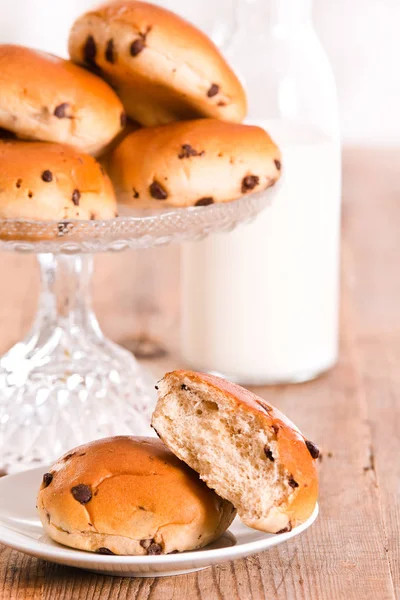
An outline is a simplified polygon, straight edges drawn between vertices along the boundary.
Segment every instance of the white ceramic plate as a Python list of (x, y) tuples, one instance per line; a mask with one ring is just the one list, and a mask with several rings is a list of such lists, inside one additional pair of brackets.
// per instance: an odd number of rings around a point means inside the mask
[(245, 527), (237, 517), (229, 530), (218, 540), (204, 549), (177, 554), (154, 556), (107, 556), (71, 549), (55, 543), (45, 535), (35, 507), (36, 496), (45, 468), (37, 468), (0, 479), (0, 543), (33, 556), (60, 564), (76, 567), (108, 575), (135, 577), (148, 577), (174, 575), (200, 570), (212, 565), (248, 556), (260, 552), (287, 541), (305, 531), (314, 521), (318, 514), (318, 506), (307, 522), (287, 533), (276, 535), (267, 534)]

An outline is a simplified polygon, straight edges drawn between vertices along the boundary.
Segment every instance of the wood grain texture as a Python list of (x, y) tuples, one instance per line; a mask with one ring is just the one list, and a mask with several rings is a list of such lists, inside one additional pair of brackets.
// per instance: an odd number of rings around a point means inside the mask
[[(318, 442), (323, 451), (321, 470), (320, 518), (309, 531), (286, 544), (259, 555), (186, 576), (155, 579), (128, 579), (104, 577), (40, 561), (0, 546), (0, 599), (81, 600), (100, 600), (124, 598), (143, 600), (260, 600), (264, 599), (313, 600), (390, 600), (400, 598), (400, 562), (399, 558), (400, 496), (400, 334), (400, 186), (396, 167), (399, 163), (400, 151), (351, 150), (345, 153), (345, 180), (343, 221), (341, 352), (339, 364), (332, 372), (309, 384), (256, 389), (258, 393), (289, 415), (309, 438)], [(133, 283), (145, 260), (141, 254), (100, 257), (94, 287), (95, 303), (101, 322), (109, 334), (118, 341), (126, 340), (137, 331), (134, 320), (147, 294), (143, 289), (140, 303)], [(37, 286), (37, 276), (32, 258), (0, 255), (0, 352), (22, 336), (33, 315)], [(171, 268), (172, 278), (162, 276), (155, 268), (151, 289), (163, 299), (159, 306), (156, 301), (150, 313), (169, 323), (169, 348), (176, 348), (177, 269)], [(148, 363), (157, 378), (170, 368), (184, 366), (173, 352), (161, 360)], [(170, 251), (169, 263), (177, 265), (177, 249)], [(162, 263), (161, 248), (152, 260)]]

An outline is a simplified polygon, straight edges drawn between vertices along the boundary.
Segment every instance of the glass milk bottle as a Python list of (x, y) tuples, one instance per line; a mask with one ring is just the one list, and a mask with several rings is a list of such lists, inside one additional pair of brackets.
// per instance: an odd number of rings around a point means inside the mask
[(280, 146), (283, 153), (283, 174), (280, 190), (272, 207), (266, 209), (253, 224), (240, 227), (232, 233), (215, 235), (201, 242), (187, 243), (183, 249), (182, 318), (181, 349), (185, 363), (198, 370), (215, 372), (245, 384), (260, 384), (307, 381), (335, 365), (338, 352), (338, 301), (341, 179), (341, 161), (336, 90), (333, 76), (328, 60), (313, 28), (311, 0), (236, 0), (237, 30), (227, 51), (228, 58), (245, 83), (249, 98), (249, 122), (265, 128)]

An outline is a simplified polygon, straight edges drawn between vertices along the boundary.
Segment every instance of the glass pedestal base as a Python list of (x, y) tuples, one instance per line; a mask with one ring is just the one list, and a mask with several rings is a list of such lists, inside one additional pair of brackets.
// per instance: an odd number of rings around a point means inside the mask
[(46, 255), (40, 255), (43, 288), (38, 316), (31, 332), (25, 340), (17, 344), (0, 359), (0, 468), (8, 473), (51, 462), (63, 453), (80, 444), (100, 438), (115, 435), (151, 435), (150, 420), (156, 399), (153, 379), (137, 362), (133, 355), (104, 337), (90, 308), (88, 290), (91, 268), (90, 258)]

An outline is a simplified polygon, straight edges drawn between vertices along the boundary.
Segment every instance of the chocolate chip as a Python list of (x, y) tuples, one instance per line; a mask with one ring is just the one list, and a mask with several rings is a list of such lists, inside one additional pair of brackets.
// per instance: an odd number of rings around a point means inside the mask
[(162, 549), (161, 545), (154, 542), (154, 539), (145, 539), (140, 541), (140, 545), (146, 550), (148, 555), (158, 555), (162, 553)]
[(75, 189), (72, 194), (72, 201), (75, 206), (79, 206), (81, 194), (79, 190), (77, 189)]
[(87, 504), (92, 498), (92, 493), (91, 489), (88, 485), (82, 484), (78, 484), (78, 485), (71, 488), (71, 492), (75, 500), (82, 504)]
[(275, 159), (274, 161), (275, 165), (278, 170), (281, 170), (281, 162), (279, 160)]
[(254, 189), (259, 183), (259, 177), (254, 175), (249, 175), (244, 178), (242, 182), (242, 193), (245, 193)]
[(277, 435), (279, 431), (279, 426), (275, 424), (272, 425), (272, 430), (274, 431), (275, 435)]
[(213, 83), (209, 89), (207, 93), (207, 95), (210, 99), (211, 98), (215, 96), (219, 93), (220, 89), (219, 85)]
[(54, 114), (55, 116), (60, 119), (64, 118), (68, 118), (67, 112), (69, 108), (69, 104), (67, 103), (63, 103), (55, 107)]
[(96, 550), (95, 549), (95, 553), (103, 555), (114, 555), (116, 554), (109, 549), (105, 547), (101, 547)]
[(320, 453), (318, 446), (314, 443), (312, 441), (306, 440), (305, 442), (308, 449), (313, 459), (317, 459), (319, 457)]
[(34, 194), (33, 193), (30, 189), (28, 192), (28, 197), (31, 198), (32, 198)]
[(51, 171), (49, 170), (45, 170), (42, 174), (42, 180), (45, 182), (50, 182), (53, 180), (53, 176)]
[(178, 156), (179, 159), (182, 159), (191, 157), (200, 156), (204, 155), (204, 151), (199, 152), (193, 148), (190, 144), (185, 144), (181, 146), (181, 151), (179, 155)]
[(288, 482), (291, 487), (295, 489), (300, 486), (299, 485), (292, 477), (290, 478), (289, 478)]
[(90, 220), (96, 220), (96, 215), (94, 213), (90, 213)]
[(89, 35), (86, 40), (83, 51), (83, 57), (85, 62), (90, 66), (95, 65), (95, 60), (97, 52), (97, 49), (95, 41), (93, 36)]
[(114, 43), (113, 39), (110, 39), (107, 43), (106, 45), (105, 56), (106, 61), (113, 64), (115, 61), (114, 47)]
[(130, 47), (130, 52), (131, 56), (135, 57), (141, 53), (145, 47), (145, 39), (142, 37), (137, 38), (134, 42), (133, 41)]
[(190, 389), (187, 385), (183, 384), (181, 386), (181, 390), (186, 391), (190, 391)]
[(15, 133), (12, 132), (2, 128), (0, 128), (0, 139), (15, 139), (16, 137)]
[(290, 522), (289, 525), (285, 528), (275, 533), (278, 534), (282, 534), (288, 532), (290, 532), (292, 530), (292, 526)]
[(19, 178), (16, 183), (16, 187), (19, 188), (21, 188), (22, 184), (22, 181), (24, 181), (20, 178)]
[(271, 461), (274, 462), (275, 460), (275, 459), (270, 448), (267, 446), (265, 446), (264, 449), (265, 456)]
[(49, 472), (50, 473), (45, 473), (43, 476), (43, 488), (47, 488), (51, 483), (53, 479), (53, 474)]
[(132, 188), (133, 196), (135, 199), (139, 198), (139, 192), (134, 188)]
[(262, 410), (268, 414), (270, 413), (272, 409), (267, 405), (266, 405), (262, 402), (258, 400), (255, 400), (255, 401)]
[(156, 384), (155, 388), (158, 392), (159, 389), (159, 386), (157, 385)]
[(154, 543), (150, 543), (152, 544), (148, 547), (147, 552), (148, 555), (160, 555), (162, 552), (162, 548), (160, 544)]
[(210, 205), (214, 203), (214, 199), (211, 197), (204, 197), (200, 199), (195, 203), (195, 206), (206, 206)]
[(66, 221), (67, 222), (61, 222), (57, 224), (58, 231), (60, 236), (65, 234), (69, 232), (69, 226), (71, 225), (70, 223)]
[(127, 123), (127, 116), (125, 112), (122, 112), (120, 116), (120, 121), (121, 127), (125, 127)]
[(150, 186), (149, 190), (151, 195), (154, 199), (160, 200), (164, 200), (168, 198), (168, 194), (165, 189), (161, 186), (161, 184), (156, 181), (154, 181)]

